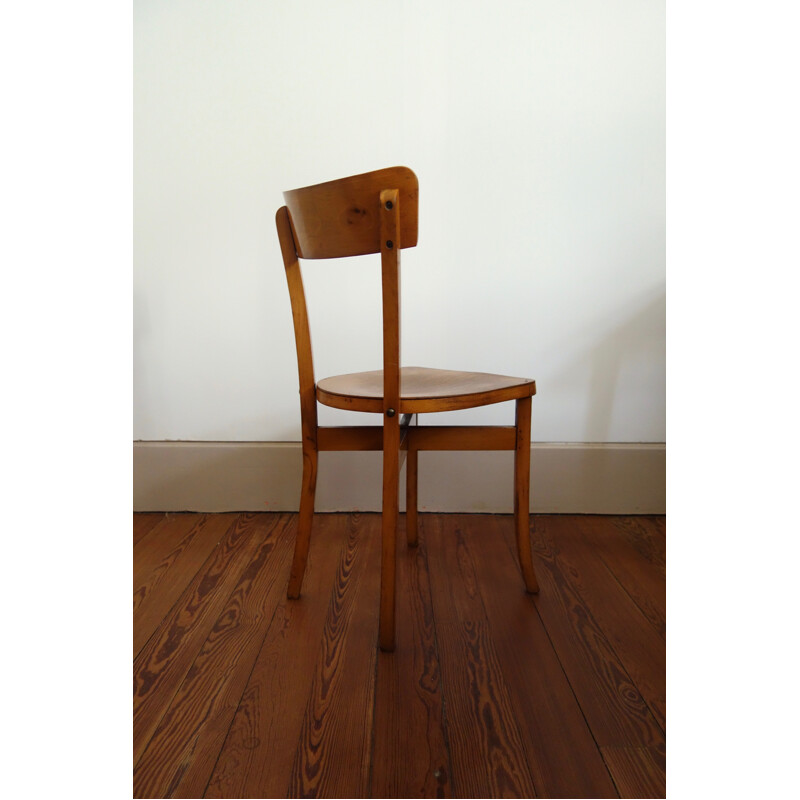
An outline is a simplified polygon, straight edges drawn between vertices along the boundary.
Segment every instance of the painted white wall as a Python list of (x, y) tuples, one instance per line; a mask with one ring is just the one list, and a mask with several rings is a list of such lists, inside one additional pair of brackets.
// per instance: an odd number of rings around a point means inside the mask
[[(515, 374), (537, 378), (532, 438), (552, 442), (659, 442), (665, 440), (665, 16), (663, 0), (496, 0), (490, 2), (429, 0), (209, 0), (136, 0), (134, 8), (134, 436), (138, 440), (279, 441), (299, 439), (296, 363), (289, 301), (273, 220), (283, 190), (402, 163), (414, 169), (420, 180), (420, 245), (403, 252), (403, 359), (406, 364)], [(380, 367), (379, 261), (369, 258), (304, 263), (318, 376)], [(503, 405), (448, 415), (463, 423), (512, 423), (513, 407)], [(321, 424), (356, 422), (355, 415), (323, 408)]]

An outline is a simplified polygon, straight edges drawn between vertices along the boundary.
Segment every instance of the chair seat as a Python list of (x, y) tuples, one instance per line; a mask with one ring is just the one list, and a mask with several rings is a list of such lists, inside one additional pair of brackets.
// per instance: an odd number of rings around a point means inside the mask
[[(396, 410), (400, 413), (436, 412), (463, 409), (532, 396), (536, 393), (535, 380), (493, 374), (455, 371), (418, 367), (405, 367), (400, 369), (400, 408)], [(383, 370), (376, 370), (330, 377), (317, 382), (317, 400), (326, 405), (343, 409), (379, 413), (383, 411)]]

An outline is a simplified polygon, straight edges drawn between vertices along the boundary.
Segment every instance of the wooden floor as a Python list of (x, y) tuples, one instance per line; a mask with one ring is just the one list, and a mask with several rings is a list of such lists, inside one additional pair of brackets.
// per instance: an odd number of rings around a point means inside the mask
[(317, 515), (302, 599), (288, 602), (285, 595), (297, 515), (265, 514), (135, 514), (134, 519), (134, 797), (665, 797), (665, 521), (663, 517), (536, 516), (532, 520), (535, 565), (542, 591), (526, 596), (514, 553), (511, 516), (423, 514), (419, 548), (398, 551), (397, 652), (388, 655), (377, 650), (381, 518), (375, 514)]

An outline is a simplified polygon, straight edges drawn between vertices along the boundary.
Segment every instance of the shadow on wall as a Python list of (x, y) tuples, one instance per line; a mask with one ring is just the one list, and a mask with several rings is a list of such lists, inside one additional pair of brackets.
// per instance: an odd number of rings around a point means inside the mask
[[(615, 415), (615, 408), (621, 406), (625, 410), (625, 398), (619, 397), (621, 376), (625, 373), (626, 386), (623, 390), (635, 394), (635, 389), (641, 382), (638, 378), (644, 378), (645, 383), (655, 370), (660, 369), (664, 373), (665, 357), (666, 298), (663, 285), (660, 290), (626, 316), (595, 344), (585, 356), (591, 376), (590, 383), (590, 402), (585, 425), (585, 441), (614, 441), (612, 428)], [(630, 398), (631, 404), (636, 405), (636, 396)], [(646, 410), (651, 414), (655, 410), (652, 406)]]
[[(619, 308), (603, 319), (593, 319), (559, 340), (547, 342), (543, 351), (551, 355), (554, 366), (551, 372), (543, 370), (537, 382), (540, 386), (539, 412), (549, 414), (548, 423), (555, 434), (549, 441), (593, 442), (663, 442), (665, 402), (663, 387), (665, 379), (665, 293), (663, 285)], [(558, 437), (564, 430), (583, 431), (578, 435)], [(555, 418), (554, 407), (544, 408), (548, 403), (558, 404), (559, 418)]]
[[(583, 442), (601, 443), (593, 451), (587, 446), (575, 481), (584, 485), (589, 481), (598, 484), (615, 485), (613, 443), (664, 442), (665, 392), (654, 398), (653, 385), (665, 380), (665, 356), (666, 296), (664, 285), (627, 305), (627, 309), (614, 313), (614, 323), (602, 337), (593, 332), (591, 340), (578, 356), (566, 362), (554, 377), (553, 383), (571, 384), (571, 391), (577, 391), (576, 378), (584, 381), (585, 412)], [(616, 432), (622, 429), (626, 431), (623, 437)]]

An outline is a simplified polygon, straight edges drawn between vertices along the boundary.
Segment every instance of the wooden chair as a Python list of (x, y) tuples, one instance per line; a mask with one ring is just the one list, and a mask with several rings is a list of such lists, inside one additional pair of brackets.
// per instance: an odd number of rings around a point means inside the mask
[[(399, 273), (401, 249), (417, 245), (418, 217), (418, 180), (407, 167), (394, 167), (285, 192), (285, 204), (275, 216), (292, 306), (299, 372), (302, 427), (303, 476), (297, 534), (288, 590), (290, 599), (300, 595), (310, 541), (319, 451), (337, 450), (383, 450), (382, 549), (379, 640), (381, 650), (393, 651), (395, 635), (395, 573), (399, 470), (407, 457), (407, 537), (410, 547), (417, 544), (417, 453), (421, 450), (514, 450), (514, 511), (518, 557), (527, 592), (539, 591), (532, 562), (529, 526), (529, 479), (531, 398), (535, 393), (535, 381), (498, 375), (401, 366)], [(383, 370), (342, 375), (315, 382), (306, 303), (298, 259), (324, 259), (379, 253), (381, 257), (383, 321)], [(517, 401), (515, 426), (411, 426), (415, 414), (463, 409), (511, 400)], [(382, 414), (382, 426), (322, 427), (317, 424), (317, 402), (337, 408)]]

